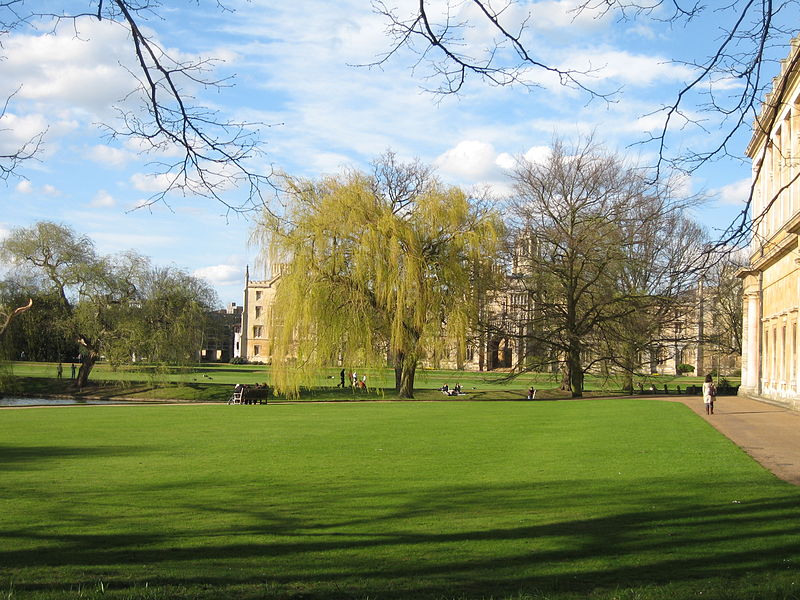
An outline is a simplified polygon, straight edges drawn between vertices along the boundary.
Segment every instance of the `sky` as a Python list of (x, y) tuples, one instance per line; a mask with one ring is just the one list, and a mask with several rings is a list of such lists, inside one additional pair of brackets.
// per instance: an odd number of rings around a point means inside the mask
[[(262, 154), (250, 163), (257, 172), (280, 171), (313, 178), (351, 168), (368, 169), (370, 161), (391, 148), (402, 160), (418, 159), (435, 166), (442, 181), (467, 187), (489, 185), (498, 196), (511, 190), (508, 174), (518, 157), (539, 158), (555, 137), (571, 140), (592, 133), (597, 141), (641, 164), (651, 164), (657, 154), (653, 144), (641, 144), (663, 121), (658, 113), (698, 71), (683, 61), (707, 56), (730, 15), (710, 11), (684, 26), (671, 26), (654, 15), (629, 20), (590, 11), (575, 15), (573, 0), (523, 1), (503, 14), (508, 24), (528, 16), (527, 47), (552, 64), (591, 70), (586, 86), (610, 96), (607, 102), (532, 69), (528, 74), (538, 87), (492, 86), (471, 77), (457, 96), (438, 96), (425, 89), (437, 85), (427, 64), (404, 49), (377, 67), (362, 66), (378, 61), (392, 46), (386, 19), (363, 0), (297, 0), (293, 2), (225, 0), (223, 11), (216, 2), (175, 0), (141, 21), (148, 32), (172, 57), (220, 59), (207, 75), (227, 81), (220, 89), (187, 88), (198, 103), (217, 110), (224, 118), (259, 123)], [(128, 32), (117, 23), (88, 16), (72, 22), (34, 21), (3, 36), (0, 51), (0, 97), (11, 97), (0, 122), (0, 153), (42, 133), (41, 153), (0, 186), (0, 239), (14, 228), (45, 220), (60, 222), (92, 238), (101, 254), (135, 249), (158, 265), (174, 265), (207, 280), (218, 292), (220, 304), (241, 303), (246, 265), (257, 279), (259, 248), (249, 243), (255, 216), (228, 211), (223, 203), (200, 197), (168, 195), (163, 203), (147, 206), (147, 201), (159, 188), (149, 163), (164, 157), (141, 154), (141, 145), (126, 139), (109, 140), (103, 125), (114, 125), (118, 108), (132, 102), (136, 68)], [(709, 198), (693, 215), (714, 235), (730, 223), (743, 208), (750, 180), (750, 162), (732, 157), (712, 162), (681, 180), (686, 193), (702, 193)], [(724, 130), (695, 105), (689, 108), (708, 121), (705, 128), (684, 127), (670, 137), (670, 151), (713, 144)], [(36, 0), (56, 13), (97, 10), (89, 0)], [(732, 154), (742, 156), (750, 134), (746, 126), (728, 145)], [(465, 44), (486, 45), (485, 31), (478, 27), (466, 31)], [(416, 0), (398, 0), (392, 6), (403, 14), (414, 10)], [(453, 2), (453, 15), (469, 17), (470, 2)], [(737, 91), (737, 81), (717, 81), (717, 89)], [(789, 37), (772, 51), (776, 58), (787, 54)], [(764, 63), (766, 72), (778, 72), (774, 63)], [(444, 4), (432, 1), (432, 15)], [(235, 200), (237, 190), (224, 190)]]

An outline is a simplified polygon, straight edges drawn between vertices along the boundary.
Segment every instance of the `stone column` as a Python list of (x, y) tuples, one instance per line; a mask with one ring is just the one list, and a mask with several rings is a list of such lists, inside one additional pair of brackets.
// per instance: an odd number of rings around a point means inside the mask
[(749, 394), (759, 394), (761, 390), (761, 342), (760, 319), (760, 293), (755, 290), (745, 294), (744, 303), (744, 313), (742, 368), (741, 392)]

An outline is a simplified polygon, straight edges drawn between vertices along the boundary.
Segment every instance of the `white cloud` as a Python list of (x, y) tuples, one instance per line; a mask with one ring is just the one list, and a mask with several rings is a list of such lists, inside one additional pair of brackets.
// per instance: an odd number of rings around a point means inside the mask
[(114, 207), (117, 203), (115, 198), (105, 190), (99, 190), (89, 204), (90, 206), (99, 208), (104, 207)]
[(503, 152), (497, 156), (495, 162), (500, 168), (505, 170), (509, 170), (513, 169), (516, 165), (516, 160), (510, 153)]
[(497, 175), (497, 152), (491, 144), (475, 140), (466, 140), (461, 142), (455, 147), (447, 151), (436, 159), (434, 164), (444, 173), (461, 178), (471, 182), (480, 181)]
[(717, 196), (719, 204), (730, 206), (742, 207), (748, 199), (750, 195), (752, 180), (748, 177), (714, 190), (713, 195)]
[(611, 80), (633, 86), (648, 86), (670, 82), (682, 82), (690, 79), (697, 74), (688, 66), (675, 64), (665, 57), (638, 54), (616, 49), (604, 49), (592, 48), (580, 54), (573, 54), (569, 61), (571, 67), (580, 70), (594, 71), (593, 77), (606, 80)]
[(87, 157), (95, 162), (106, 166), (117, 167), (123, 167), (136, 158), (135, 154), (125, 150), (106, 145), (96, 145), (88, 150)]
[(62, 192), (56, 187), (50, 184), (45, 184), (38, 188), (29, 180), (22, 180), (15, 186), (15, 190), (19, 193), (28, 195), (36, 193), (48, 196), (54, 197), (62, 195)]
[(541, 30), (560, 29), (580, 30), (582, 32), (604, 26), (607, 21), (607, 17), (604, 10), (593, 10), (589, 7), (578, 11), (578, 2), (573, 0), (549, 0), (534, 3), (532, 13), (531, 26)]
[(8, 155), (13, 154), (21, 150), (24, 146), (37, 138), (47, 130), (48, 126), (47, 120), (41, 115), (21, 115), (7, 111), (6, 113), (0, 116), (0, 150), (0, 154)]
[(134, 188), (139, 191), (149, 193), (158, 193), (168, 188), (175, 178), (165, 174), (155, 174), (135, 173), (130, 177), (130, 181)]
[(525, 151), (524, 158), (531, 163), (543, 163), (550, 157), (551, 149), (549, 146), (534, 146)]
[(201, 268), (194, 270), (192, 274), (196, 277), (202, 278), (214, 285), (233, 285), (243, 283), (244, 277), (244, 271), (242, 267), (228, 264), (221, 264)]
[(631, 35), (635, 35), (643, 38), (649, 40), (653, 40), (657, 39), (658, 35), (652, 27), (643, 23), (635, 23), (626, 30)]
[(15, 186), (15, 190), (20, 193), (25, 194), (31, 194), (33, 191), (33, 184), (28, 180), (22, 180)]
[(20, 87), (15, 100), (30, 100), (42, 104), (61, 107), (75, 114), (108, 115), (112, 105), (117, 104), (137, 85), (125, 67), (135, 68), (134, 59), (127, 30), (111, 20), (100, 21), (87, 19), (76, 21), (80, 32), (65, 24), (56, 28), (54, 34), (12, 34), (4, 38), (5, 61), (2, 66), (3, 80)]

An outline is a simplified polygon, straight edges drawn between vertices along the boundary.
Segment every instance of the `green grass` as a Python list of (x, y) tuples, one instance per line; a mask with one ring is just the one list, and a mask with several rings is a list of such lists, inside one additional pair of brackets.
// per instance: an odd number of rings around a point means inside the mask
[[(28, 396), (68, 395), (73, 396), (213, 402), (225, 402), (230, 396), (232, 388), (237, 383), (253, 384), (270, 382), (269, 366), (212, 364), (181, 368), (158, 369), (145, 365), (115, 369), (104, 363), (99, 364), (93, 369), (89, 387), (78, 391), (69, 378), (69, 364), (64, 370), (66, 378), (57, 380), (55, 363), (25, 362), (9, 363), (14, 375), (13, 381), (14, 388), (5, 390), (7, 394), (22, 393)], [(416, 398), (426, 400), (441, 400), (443, 396), (435, 391), (446, 383), (451, 387), (460, 382), (469, 399), (482, 400), (517, 400), (525, 398), (528, 387), (536, 387), (538, 399), (556, 399), (569, 397), (569, 392), (560, 392), (558, 376), (542, 373), (525, 374), (510, 380), (507, 373), (418, 369), (416, 381)], [(393, 370), (388, 369), (368, 372), (369, 393), (342, 390), (335, 387), (339, 380), (339, 368), (330, 368), (309, 380), (300, 400), (347, 401), (370, 399), (395, 399)], [(588, 375), (586, 382), (586, 396), (595, 396), (621, 393), (621, 382)], [(677, 386), (701, 385), (702, 378), (692, 377), (656, 376), (641, 379), (646, 388), (652, 383), (661, 391), (666, 383), (674, 394)], [(738, 379), (730, 378), (733, 385), (738, 385)]]
[(179, 406), (46, 408), (0, 411), (0, 598), (60, 599), (85, 598), (153, 599), (280, 598), (577, 600), (718, 598), (762, 600), (800, 598), (800, 490), (773, 477), (683, 405), (649, 400), (624, 399), (557, 402), (292, 404), (263, 407)]

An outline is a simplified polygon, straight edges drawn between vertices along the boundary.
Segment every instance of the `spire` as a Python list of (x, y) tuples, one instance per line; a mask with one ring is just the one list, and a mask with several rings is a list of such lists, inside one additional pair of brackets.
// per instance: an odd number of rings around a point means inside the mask
[(249, 265), (246, 265), (246, 276), (245, 278), (246, 288), (249, 283), (249, 277), (250, 279), (249, 272)]

